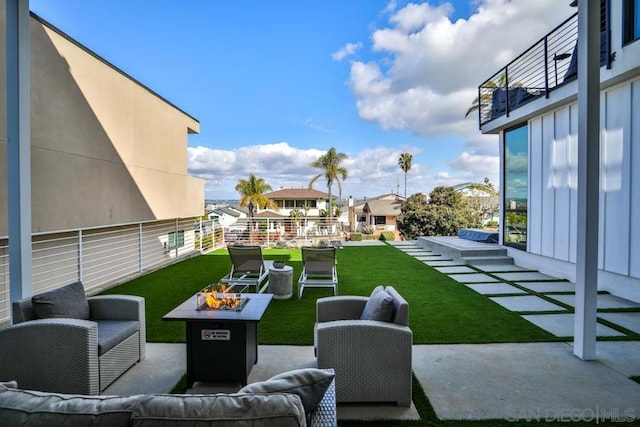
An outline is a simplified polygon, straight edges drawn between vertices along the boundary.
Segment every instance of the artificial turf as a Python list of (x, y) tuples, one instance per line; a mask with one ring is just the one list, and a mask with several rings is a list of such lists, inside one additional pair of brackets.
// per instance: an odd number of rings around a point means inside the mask
[[(414, 334), (414, 344), (479, 343), (555, 341), (555, 337), (474, 291), (390, 245), (377, 246), (350, 246), (337, 250), (337, 266), (339, 281), (339, 295), (368, 295), (376, 285), (392, 285), (406, 298), (410, 308), (410, 326)], [(145, 297), (147, 330), (147, 340), (151, 342), (185, 342), (185, 323), (162, 321), (162, 316), (208, 284), (216, 282), (228, 272), (231, 266), (226, 248), (205, 255), (197, 256), (140, 277), (106, 291), (110, 294), (131, 294)], [(331, 295), (331, 289), (305, 289), (303, 299), (273, 300), (259, 324), (259, 344), (311, 345), (313, 341), (313, 326), (315, 319), (315, 302), (317, 298)], [(299, 249), (264, 249), (264, 259), (281, 259), (294, 268), (294, 295), (297, 278), (301, 270), (301, 254)]]

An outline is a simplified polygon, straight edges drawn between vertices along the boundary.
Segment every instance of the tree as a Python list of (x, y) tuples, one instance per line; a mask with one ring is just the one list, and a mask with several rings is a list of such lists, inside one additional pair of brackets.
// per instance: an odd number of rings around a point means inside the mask
[(397, 218), (397, 227), (401, 234), (406, 239), (415, 239), (416, 237), (426, 235), (426, 229), (423, 225), (427, 223), (428, 202), (426, 196), (422, 193), (415, 193), (402, 203), (401, 208), (401, 212)]
[(487, 215), (497, 212), (499, 208), (499, 198), (498, 193), (489, 179), (485, 177), (483, 183), (472, 184), (469, 188), (473, 190), (476, 190), (474, 194), (466, 196), (468, 203), (471, 209), (478, 217), (481, 224), (483, 224)]
[(405, 152), (400, 155), (398, 160), (398, 164), (401, 169), (404, 173), (404, 196), (406, 199), (407, 193), (407, 172), (411, 169), (412, 165), (412, 160), (413, 158), (411, 153)]
[(303, 217), (303, 212), (300, 210), (296, 208), (291, 210), (289, 215), (292, 220), (293, 224), (296, 228), (299, 224), (300, 219)]
[[(326, 179), (328, 189), (329, 201), (329, 211), (332, 211), (331, 207), (332, 193), (332, 186), (335, 181), (338, 185), (339, 193), (339, 197), (341, 200), (342, 192), (341, 181), (346, 179), (348, 175), (348, 170), (339, 164), (348, 159), (348, 154), (337, 152), (335, 148), (331, 147), (325, 154), (321, 155), (318, 159), (311, 163), (311, 166), (322, 170), (323, 172), (313, 177), (308, 184), (311, 189), (315, 181), (322, 177)], [(331, 219), (332, 215), (328, 215), (329, 221), (329, 225), (331, 225)]]
[(515, 87), (521, 87), (523, 83), (515, 82), (510, 78), (507, 86), (505, 76), (503, 72), (500, 76), (497, 82), (490, 80), (484, 83), (485, 84), (481, 87), (488, 90), (481, 91), (480, 95), (474, 98), (471, 105), (465, 113), (465, 118), (474, 111), (480, 110), (485, 111), (490, 108), (493, 101), (493, 93), (496, 89), (503, 88), (507, 89)]
[(459, 228), (475, 227), (479, 225), (478, 218), (471, 210), (465, 198), (451, 187), (437, 186), (430, 194), (428, 202), (423, 193), (418, 193), (411, 196), (401, 205), (401, 212), (397, 219), (397, 226), (402, 235), (408, 239), (413, 239), (419, 236), (442, 236), (457, 235)]
[(265, 196), (264, 193), (272, 190), (271, 186), (266, 183), (263, 178), (258, 178), (253, 174), (250, 175), (248, 180), (240, 179), (234, 190), (239, 192), (241, 196), (240, 203), (240, 207), (247, 207), (249, 211), (250, 223), (253, 227), (253, 217), (256, 208), (261, 208), (276, 207), (274, 202)]

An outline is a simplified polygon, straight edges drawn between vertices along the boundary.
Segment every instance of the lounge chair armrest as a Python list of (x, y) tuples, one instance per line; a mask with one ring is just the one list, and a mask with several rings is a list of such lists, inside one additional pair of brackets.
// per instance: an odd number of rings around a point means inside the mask
[(332, 297), (319, 298), (316, 302), (316, 322), (325, 322), (339, 320), (359, 319), (369, 297), (355, 296), (334, 296)]
[[(311, 420), (309, 427), (335, 427), (337, 424), (337, 414), (335, 388), (335, 379), (334, 379), (322, 398), (315, 411), (312, 413)], [(334, 369), (325, 369), (333, 373), (334, 373)]]
[(124, 295), (102, 295), (88, 298), (90, 309), (90, 313), (91, 319), (98, 320), (144, 320), (144, 307), (145, 301), (143, 297)]
[(333, 344), (326, 345), (327, 340), (334, 341), (334, 345), (341, 346), (343, 353), (345, 348), (352, 347), (356, 353), (362, 353), (366, 347), (375, 346), (378, 353), (388, 351), (391, 357), (397, 357), (397, 348), (390, 344), (393, 341), (411, 346), (413, 341), (413, 335), (411, 329), (406, 326), (398, 325), (394, 323), (366, 320), (336, 320), (338, 321), (324, 322), (317, 325), (318, 346), (321, 352), (322, 348), (332, 350)]
[(146, 356), (146, 325), (145, 302), (144, 297), (125, 295), (101, 295), (88, 298), (90, 308), (91, 318), (95, 320), (133, 320), (139, 322), (139, 344), (140, 360), (144, 360)]
[(8, 326), (0, 330), (0, 378), (9, 378), (17, 381), (20, 388), (67, 393), (99, 394), (98, 360), (97, 323), (86, 320), (57, 318), (55, 319), (39, 319)]

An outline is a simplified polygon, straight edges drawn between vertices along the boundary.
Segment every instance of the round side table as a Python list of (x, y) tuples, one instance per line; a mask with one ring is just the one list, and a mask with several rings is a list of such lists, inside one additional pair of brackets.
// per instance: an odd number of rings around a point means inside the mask
[(285, 265), (283, 268), (276, 268), (272, 266), (269, 268), (268, 285), (268, 292), (274, 294), (274, 299), (287, 299), (292, 296), (293, 280), (293, 267)]

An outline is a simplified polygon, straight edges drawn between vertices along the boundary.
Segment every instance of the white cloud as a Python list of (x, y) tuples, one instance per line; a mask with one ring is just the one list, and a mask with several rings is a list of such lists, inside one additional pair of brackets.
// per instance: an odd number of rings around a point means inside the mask
[(348, 43), (343, 47), (337, 51), (331, 54), (332, 59), (335, 61), (340, 61), (347, 57), (355, 54), (363, 45), (361, 41), (356, 43)]
[[(206, 199), (238, 199), (238, 194), (233, 190), (239, 179), (245, 179), (252, 173), (266, 181), (275, 190), (279, 188), (306, 188), (310, 179), (321, 171), (309, 165), (327, 150), (295, 148), (285, 142), (241, 147), (231, 150), (220, 150), (201, 146), (188, 148), (189, 174), (205, 180)], [(366, 149), (346, 160), (343, 164), (348, 170), (348, 177), (343, 183), (343, 197), (353, 196), (358, 199), (366, 196), (371, 197), (383, 193), (399, 191), (404, 192), (404, 174), (398, 166), (398, 157), (403, 152), (410, 152), (415, 156), (422, 150), (416, 147), (405, 146), (401, 147), (379, 147)], [(421, 174), (424, 169), (420, 164), (414, 164), (409, 172), (409, 187), (424, 187), (429, 184)], [(324, 180), (320, 179), (313, 187), (326, 192)], [(333, 191), (337, 192), (337, 186)]]
[[(348, 82), (361, 118), (375, 123), (384, 130), (407, 130), (420, 137), (420, 147), (373, 147), (354, 154), (344, 163), (350, 174), (343, 184), (343, 196), (370, 197), (387, 192), (404, 193), (404, 174), (397, 164), (398, 155), (405, 150), (414, 154), (414, 164), (408, 175), (408, 193), (421, 192), (427, 194), (437, 185), (454, 185), (466, 181), (481, 182), (487, 176), (497, 187), (499, 168), (497, 135), (480, 135), (476, 115), (464, 116), (473, 99), (477, 96), (477, 86), (539, 39), (573, 11), (567, 1), (549, 0), (473, 0), (478, 9), (467, 19), (452, 20), (454, 10), (450, 3), (435, 5), (435, 1), (404, 4), (390, 0), (379, 16), (387, 21), (387, 25), (372, 31), (370, 48), (372, 56), (368, 59), (362, 42), (348, 43), (331, 55), (334, 60), (339, 61), (358, 55), (359, 59), (351, 61)], [(307, 187), (309, 179), (318, 173), (309, 164), (329, 149), (299, 149), (285, 142), (223, 150), (201, 147), (189, 148), (189, 168), (191, 174), (206, 179), (206, 198), (237, 198), (234, 188), (237, 181), (253, 173), (267, 181), (273, 188)], [(438, 149), (435, 143), (430, 147), (430, 139), (453, 135), (464, 141), (457, 156), (439, 161), (438, 165), (423, 163), (431, 161), (428, 155), (419, 157), (421, 149), (428, 153)], [(331, 132), (331, 126), (322, 125), (308, 119), (301, 119), (303, 125)], [(320, 179), (315, 188), (325, 190)]]
[(467, 19), (450, 20), (454, 8), (449, 2), (435, 7), (428, 2), (418, 4), (410, 3), (390, 15), (388, 27), (376, 30), (372, 35), (372, 50), (384, 57), (378, 61), (354, 61), (351, 65), (349, 84), (357, 102), (358, 112), (363, 119), (376, 122), (384, 129), (408, 129), (421, 136), (432, 137), (453, 134), (469, 136), (478, 133), (475, 117), (464, 119), (464, 114), (477, 93), (477, 86), (553, 28), (559, 19), (573, 12), (567, 2), (554, 0), (485, 0), (480, 2), (475, 13)]
[(471, 182), (483, 182), (484, 178), (487, 177), (497, 186), (498, 182), (499, 164), (499, 159), (497, 156), (489, 155), (481, 155), (476, 153), (464, 151), (456, 158), (450, 162), (450, 165), (453, 170), (462, 172), (462, 176)]

